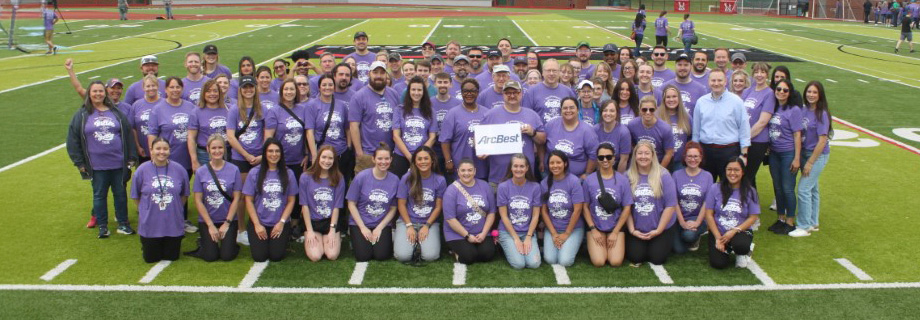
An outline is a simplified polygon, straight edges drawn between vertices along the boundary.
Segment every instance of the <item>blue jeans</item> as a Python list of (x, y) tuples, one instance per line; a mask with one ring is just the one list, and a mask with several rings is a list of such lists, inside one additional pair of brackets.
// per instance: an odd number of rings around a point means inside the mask
[(580, 227), (574, 229), (569, 237), (563, 244), (561, 249), (555, 247), (553, 241), (552, 234), (547, 228), (544, 235), (544, 259), (547, 264), (558, 264), (567, 267), (573, 265), (577, 253), (584, 238), (584, 229)]
[(205, 165), (210, 159), (209, 153), (204, 149), (198, 148), (196, 152), (198, 161), (198, 164), (201, 166)]
[[(538, 268), (541, 264), (539, 248), (536, 237), (532, 237), (531, 242), (531, 249), (529, 253), (525, 255), (520, 254), (515, 246), (514, 239), (508, 231), (504, 230), (499, 230), (499, 242), (505, 254), (508, 261), (512, 268), (517, 269), (529, 268), (534, 269)], [(517, 232), (517, 236), (523, 241), (526, 236), (526, 232)]]
[[(829, 154), (822, 154), (816, 160), (809, 175), (800, 177), (798, 193), (799, 213), (796, 223), (798, 228), (805, 229), (819, 225), (820, 197), (818, 182), (820, 176), (828, 161)], [(802, 167), (804, 167), (804, 163), (813, 153), (809, 151), (805, 151), (803, 155), (803, 163)]]
[(690, 55), (691, 45), (692, 47), (691, 38), (689, 37), (682, 37), (682, 39), (681, 39), (684, 46), (684, 50), (683, 53)]
[(795, 151), (787, 152), (771, 152), (769, 159), (769, 165), (771, 176), (773, 180), (773, 187), (777, 205), (777, 214), (789, 218), (794, 218), (796, 214), (796, 198), (795, 191), (796, 177), (797, 173), (791, 173), (789, 169), (795, 156)]
[(635, 41), (636, 46), (635, 51), (633, 56), (636, 57), (640, 57), (640, 50), (642, 42), (644, 38), (644, 35), (642, 34), (636, 34)]
[(108, 192), (111, 187), (116, 214), (116, 218), (118, 222), (124, 224), (128, 223), (127, 196), (123, 169), (115, 169), (111, 170), (95, 170), (91, 181), (93, 192), (93, 214), (96, 218), (98, 226), (103, 227), (108, 225), (108, 213), (107, 200)]
[(171, 5), (167, 5), (165, 8), (166, 14), (166, 18), (169, 19), (173, 19), (172, 8), (172, 6)]
[(675, 223), (676, 230), (678, 231), (676, 237), (674, 237), (674, 244), (673, 249), (674, 253), (680, 254), (685, 253), (689, 251), (689, 245), (698, 240), (702, 234), (708, 230), (705, 220), (695, 231), (684, 229), (677, 223)]

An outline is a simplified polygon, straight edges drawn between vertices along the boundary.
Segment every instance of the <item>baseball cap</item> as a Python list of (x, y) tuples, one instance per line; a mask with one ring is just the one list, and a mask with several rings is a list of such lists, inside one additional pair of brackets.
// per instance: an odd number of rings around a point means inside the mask
[(456, 63), (460, 61), (466, 61), (468, 64), (470, 61), (470, 59), (465, 55), (459, 55), (454, 58), (454, 63)]
[(502, 90), (513, 89), (520, 91), (523, 89), (518, 81), (510, 80), (505, 83)]
[(388, 60), (391, 61), (401, 61), (402, 59), (401, 55), (399, 53), (395, 52), (392, 52), (388, 54)]
[(675, 60), (676, 61), (684, 60), (691, 61), (692, 61), (688, 55), (689, 54), (684, 53), (680, 53)]
[(254, 86), (256, 85), (256, 81), (254, 77), (246, 75), (239, 78), (239, 87), (243, 87), (249, 85)]
[(743, 53), (739, 52), (735, 53), (731, 56), (731, 61), (733, 62), (736, 60), (741, 60), (742, 62), (746, 62), (746, 57)]
[(354, 39), (358, 39), (356, 38), (362, 37), (369, 38), (365, 31), (359, 31), (357, 32), (356, 32), (353, 38)]
[(612, 43), (607, 43), (609, 44), (605, 44), (603, 48), (603, 52), (617, 52), (618, 50), (618, 46)]
[(586, 41), (581, 41), (576, 45), (576, 49), (580, 48), (581, 47), (588, 47), (590, 50), (590, 44)]
[(422, 46), (423, 48), (427, 46), (431, 47), (433, 50), (435, 47), (435, 45), (431, 42), (425, 42)]
[(385, 63), (381, 61), (374, 61), (370, 66), (370, 67), (369, 71), (372, 71), (378, 68), (382, 68), (385, 70), (387, 70)]
[(430, 59), (431, 61), (438, 60), (443, 63), (444, 62), (444, 58), (439, 54), (433, 54)]
[(493, 67), (493, 73), (504, 72), (509, 72), (510, 74), (510, 70), (508, 66), (504, 64), (498, 64)]
[(117, 84), (122, 84), (123, 87), (124, 85), (124, 84), (120, 79), (116, 78), (112, 78), (108, 80), (105, 85), (106, 88), (110, 88)]
[(291, 54), (290, 59), (296, 62), (297, 60), (304, 59), (308, 60), (310, 57), (309, 52), (305, 50), (296, 50)]
[(208, 54), (218, 54), (218, 50), (216, 45), (211, 44), (207, 44), (203, 49), (203, 53)]
[(579, 82), (576, 88), (580, 89), (587, 85), (588, 86), (592, 89), (594, 89), (594, 84), (592, 81), (588, 80), (583, 80)]
[(492, 50), (488, 52), (488, 57), (493, 57), (493, 56), (497, 57), (501, 57), (501, 53), (499, 51), (495, 50)]
[(528, 62), (526, 58), (524, 57), (517, 57), (512, 61), (514, 61), (513, 65), (522, 64), (527, 64)]
[(158, 66), (158, 59), (156, 56), (152, 55), (148, 55), (143, 57), (140, 59), (140, 65), (149, 64), (157, 64)]

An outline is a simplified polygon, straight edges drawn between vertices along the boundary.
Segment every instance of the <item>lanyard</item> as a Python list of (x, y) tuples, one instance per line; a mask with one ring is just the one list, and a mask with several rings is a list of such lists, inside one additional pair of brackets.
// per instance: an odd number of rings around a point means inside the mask
[(166, 198), (168, 187), (165, 186), (165, 182), (168, 182), (168, 174), (169, 162), (167, 162), (164, 175), (166, 176), (166, 181), (162, 181), (158, 171), (158, 167), (154, 164), (154, 168), (158, 185), (158, 189), (160, 197), (159, 196), (159, 201), (154, 201), (159, 205), (160, 211), (165, 210), (167, 205)]

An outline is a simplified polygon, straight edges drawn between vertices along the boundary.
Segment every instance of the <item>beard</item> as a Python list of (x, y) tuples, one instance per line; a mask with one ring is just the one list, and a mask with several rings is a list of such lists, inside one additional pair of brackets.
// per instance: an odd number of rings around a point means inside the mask
[(342, 79), (344, 80), (339, 80), (337, 83), (337, 88), (341, 90), (343, 90), (349, 87), (350, 83), (350, 79)]
[(463, 69), (457, 69), (455, 73), (458, 79), (464, 79), (468, 76), (468, 72), (465, 68)]
[(386, 82), (385, 78), (373, 78), (369, 83), (372, 89), (376, 91), (380, 91), (384, 90), (386, 86)]
[(481, 63), (482, 62), (474, 61), (470, 63), (470, 67), (475, 70), (480, 68), (481, 67)]

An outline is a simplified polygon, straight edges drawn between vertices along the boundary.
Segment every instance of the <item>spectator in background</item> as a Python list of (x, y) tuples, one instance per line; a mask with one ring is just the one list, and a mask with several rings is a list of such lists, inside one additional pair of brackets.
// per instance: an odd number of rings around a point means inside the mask
[(119, 20), (123, 20), (124, 21), (128, 20), (127, 15), (129, 7), (127, 1), (128, 0), (118, 0), (117, 2), (119, 13)]
[(868, 24), (870, 14), (872, 11), (872, 4), (869, 0), (865, 0), (863, 4), (864, 14), (864, 23)]
[(641, 13), (638, 13), (632, 25), (632, 31), (634, 35), (634, 39), (636, 46), (634, 54), (635, 57), (639, 57), (640, 53), (641, 45), (644, 37), (644, 33), (646, 26), (645, 15)]
[(44, 40), (48, 47), (48, 51), (44, 54), (56, 54), (57, 47), (53, 44), (52, 40), (54, 33), (54, 24), (56, 24), (58, 20), (53, 8), (48, 8), (43, 1), (41, 7), (41, 15), (43, 20), (44, 26)]
[(684, 45), (684, 54), (689, 54), (692, 45), (695, 44), (697, 37), (695, 34), (695, 26), (692, 20), (689, 19), (690, 14), (684, 14), (683, 21), (680, 25), (679, 37), (682, 41)]
[(166, 14), (166, 19), (169, 20), (173, 20), (175, 19), (172, 12), (172, 8), (173, 0), (165, 0), (163, 1), (164, 5)]
[(911, 20), (912, 12), (906, 12), (901, 20), (901, 30), (900, 37), (896, 45), (895, 49), (895, 53), (899, 52), (900, 45), (905, 41), (907, 42), (910, 48), (910, 53), (914, 53), (914, 49), (912, 41), (912, 37)]

